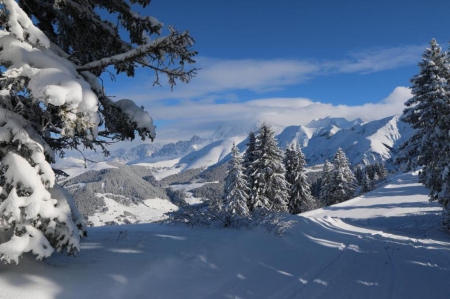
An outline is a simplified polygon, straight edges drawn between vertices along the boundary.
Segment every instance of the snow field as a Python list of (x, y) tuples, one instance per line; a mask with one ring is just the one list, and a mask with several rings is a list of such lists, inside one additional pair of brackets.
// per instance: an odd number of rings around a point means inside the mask
[(0, 276), (1, 298), (231, 298), (447, 298), (450, 291), (450, 238), (439, 228), (440, 209), (436, 204), (428, 203), (425, 189), (416, 183), (418, 177), (412, 173), (392, 176), (387, 184), (363, 196), (338, 205), (290, 217), (299, 222), (282, 238), (273, 236), (261, 229), (247, 230), (236, 230), (197, 228), (151, 224), (94, 227), (89, 229), (89, 237), (82, 242), (80, 254), (75, 258), (58, 253), (43, 262), (34, 261), (29, 254), (17, 265), (4, 265)]
[(108, 194), (95, 194), (104, 198), (105, 204), (106, 204), (102, 211), (95, 213), (94, 216), (89, 216), (88, 221), (94, 226), (100, 226), (105, 225), (109, 222), (113, 221), (119, 224), (142, 223), (156, 222), (166, 218), (165, 213), (179, 209), (176, 205), (172, 204), (169, 200), (156, 198), (154, 199), (148, 199), (141, 202), (129, 206), (125, 206), (110, 198), (108, 198)]

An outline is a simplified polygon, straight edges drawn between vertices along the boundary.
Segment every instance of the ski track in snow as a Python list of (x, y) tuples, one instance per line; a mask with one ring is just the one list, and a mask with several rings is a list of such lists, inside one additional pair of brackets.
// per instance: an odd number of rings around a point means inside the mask
[(338, 299), (357, 298), (447, 298), (450, 291), (450, 236), (439, 229), (440, 207), (427, 201), (426, 190), (416, 183), (418, 177), (412, 173), (393, 176), (384, 186), (365, 195), (337, 205), (291, 217), (298, 222), (284, 238), (274, 237), (262, 229), (244, 230), (211, 229), (149, 224), (98, 227), (89, 229), (89, 237), (82, 242), (82, 250), (76, 258), (57, 253), (43, 262), (36, 261), (29, 254), (17, 265), (5, 265), (0, 267), (0, 298), (239, 298), (334, 298)]

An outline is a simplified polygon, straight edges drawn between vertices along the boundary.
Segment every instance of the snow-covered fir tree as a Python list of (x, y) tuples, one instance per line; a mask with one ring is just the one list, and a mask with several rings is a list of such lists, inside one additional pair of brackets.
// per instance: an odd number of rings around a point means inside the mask
[(324, 206), (328, 206), (331, 204), (330, 201), (331, 183), (333, 168), (333, 164), (326, 160), (323, 167), (322, 172), (321, 184), (320, 193), (320, 199), (322, 202)]
[(287, 211), (288, 191), (290, 187), (285, 178), (285, 169), (283, 163), (283, 151), (278, 147), (274, 132), (270, 125), (266, 123), (262, 123), (259, 127), (255, 145), (256, 160), (252, 163), (253, 171), (252, 175), (253, 185), (251, 204), (251, 209), (259, 208), (277, 212), (283, 212)]
[(358, 185), (363, 185), (364, 176), (364, 172), (363, 167), (362, 165), (357, 165), (355, 171), (355, 177), (357, 181)]
[(307, 211), (309, 206), (311, 205), (312, 198), (309, 184), (306, 177), (305, 168), (306, 163), (304, 154), (302, 152), (299, 144), (295, 144), (293, 143), (285, 149), (284, 165), (286, 170), (285, 174), (286, 180), (291, 186), (289, 190), (288, 211), (292, 214), (298, 214)]
[(388, 172), (384, 163), (382, 162), (378, 162), (377, 160), (374, 165), (375, 171), (377, 175), (379, 180), (383, 180), (387, 177), (388, 173)]
[[(54, 172), (50, 164), (55, 161), (55, 154), (63, 155), (66, 149), (91, 148), (98, 146), (107, 154), (106, 144), (111, 140), (132, 140), (137, 132), (143, 138), (155, 139), (155, 129), (149, 114), (129, 100), (111, 101), (99, 81), (99, 77), (109, 65), (118, 72), (133, 76), (137, 66), (148, 67), (157, 73), (167, 75), (170, 85), (175, 84), (175, 80), (186, 82), (195, 74), (195, 69), (188, 70), (183, 67), (193, 61), (192, 57), (196, 53), (190, 49), (193, 41), (188, 32), (181, 33), (171, 28), (166, 36), (162, 36), (163, 25), (155, 18), (142, 16), (131, 10), (130, 4), (148, 5), (150, 0), (133, 1), (117, 0), (68, 1), (6, 0), (0, 4), (0, 62), (1, 66), (0, 101), (0, 258), (6, 262), (17, 262), (22, 253), (31, 252), (41, 259), (50, 256), (54, 250), (75, 254), (80, 249), (79, 240), (85, 233), (85, 224), (68, 193), (56, 184)], [(119, 28), (123, 34), (129, 33), (128, 38), (121, 38)]]
[(249, 194), (249, 198), (247, 202), (248, 207), (252, 210), (254, 205), (255, 191), (254, 193), (255, 188), (253, 179), (254, 169), (254, 163), (257, 159), (256, 144), (256, 136), (254, 132), (250, 132), (248, 136), (247, 148), (244, 154), (243, 163), (244, 173), (247, 179), (247, 185), (250, 189)]
[(225, 179), (224, 194), (222, 208), (226, 213), (232, 217), (239, 217), (244, 218), (249, 216), (249, 210), (247, 206), (249, 187), (248, 189), (246, 177), (243, 172), (242, 158), (236, 145), (234, 143), (231, 152), (231, 159), (228, 165), (227, 175)]
[(362, 190), (363, 194), (364, 193), (368, 192), (372, 190), (372, 182), (369, 177), (366, 171), (363, 175), (363, 178), (361, 186)]
[(330, 180), (329, 185), (329, 191), (327, 203), (330, 205), (336, 204), (347, 200), (353, 197), (355, 193), (356, 187), (356, 179), (350, 167), (350, 164), (343, 150), (340, 147), (334, 157), (333, 164), (333, 169)]
[(430, 191), (429, 196), (431, 201), (437, 200), (444, 208), (444, 216), (443, 223), (446, 228), (450, 230), (450, 159), (448, 154), (450, 150), (450, 90), (448, 82), (449, 78), (449, 59), (447, 53), (442, 51), (436, 40), (432, 39), (430, 43), (430, 47), (425, 50), (422, 60), (419, 64), (420, 72), (411, 79), (411, 85), (412, 98), (405, 102), (406, 107), (403, 112), (401, 120), (411, 125), (415, 130), (411, 138), (402, 145), (396, 160), (398, 164), (405, 163), (411, 168), (422, 167), (418, 180)]

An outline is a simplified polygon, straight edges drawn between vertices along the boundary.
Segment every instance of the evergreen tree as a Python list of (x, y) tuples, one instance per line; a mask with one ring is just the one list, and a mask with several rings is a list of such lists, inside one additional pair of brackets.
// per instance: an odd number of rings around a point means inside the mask
[[(413, 97), (405, 102), (406, 107), (403, 112), (401, 120), (411, 125), (415, 130), (414, 134), (401, 147), (396, 160), (397, 164), (406, 163), (410, 169), (418, 166), (423, 167), (418, 179), (429, 191), (430, 200), (440, 202), (446, 210), (450, 207), (450, 177), (449, 173), (450, 161), (448, 154), (450, 150), (449, 124), (450, 120), (450, 94), (448, 81), (449, 77), (449, 60), (446, 52), (442, 52), (437, 40), (431, 39), (430, 47), (425, 50), (422, 60), (419, 64), (420, 72), (411, 79), (411, 90)], [(450, 218), (447, 218), (448, 213), (444, 212), (444, 225), (450, 230)]]
[(322, 183), (322, 179), (323, 178), (319, 177), (314, 181), (313, 181), (310, 188), (312, 196), (320, 199), (320, 195)]
[[(1, 76), (0, 85), (0, 228), (0, 260), (17, 263), (22, 253), (31, 252), (41, 259), (50, 256), (53, 251), (65, 251), (74, 255), (79, 249), (80, 238), (85, 234), (85, 224), (69, 194), (56, 184), (55, 173), (50, 164), (54, 162), (56, 153), (61, 156), (68, 149), (92, 149), (97, 146), (106, 154), (106, 146), (111, 140), (132, 140), (137, 132), (142, 139), (155, 137), (155, 128), (149, 114), (130, 100), (111, 101), (98, 79), (108, 66), (114, 67), (117, 72), (133, 77), (136, 66), (148, 67), (158, 74), (167, 74), (170, 86), (177, 80), (188, 82), (195, 73), (195, 69), (186, 70), (183, 65), (193, 62), (195, 52), (191, 50), (193, 41), (188, 32), (181, 33), (171, 28), (166, 36), (161, 36), (162, 24), (153, 17), (143, 17), (131, 10), (130, 4), (147, 6), (151, 0), (128, 1), (122, 0), (61, 1), (21, 0), (5, 0), (0, 7), (1, 16), (0, 53)], [(128, 32), (128, 37), (121, 38)]]
[(328, 161), (325, 161), (322, 172), (321, 184), (320, 195), (320, 199), (323, 203), (325, 207), (331, 205), (330, 201), (330, 197), (332, 178), (333, 168), (333, 164)]
[(283, 163), (283, 152), (278, 148), (273, 129), (268, 124), (264, 123), (260, 125), (256, 139), (256, 143), (255, 150), (258, 158), (253, 162), (252, 166), (254, 169), (252, 176), (254, 186), (253, 189), (252, 208), (260, 208), (278, 212), (283, 212), (287, 211), (287, 204), (289, 185), (286, 181), (285, 176), (285, 169)]
[(379, 180), (384, 180), (387, 176), (388, 172), (383, 162), (376, 162), (375, 165), (375, 171), (377, 175)]
[(254, 132), (250, 132), (248, 138), (247, 148), (244, 154), (243, 163), (244, 173), (247, 179), (247, 184), (250, 190), (249, 193), (249, 198), (247, 202), (248, 207), (252, 210), (255, 202), (255, 188), (253, 179), (254, 171), (254, 163), (257, 159), (256, 144), (256, 137)]
[(233, 142), (232, 153), (232, 157), (228, 165), (227, 175), (225, 179), (224, 196), (223, 205), (223, 210), (229, 215), (233, 217), (239, 217), (244, 218), (249, 216), (249, 210), (247, 206), (248, 195), (249, 189), (247, 185), (246, 177), (243, 173), (242, 158), (236, 145)]
[(364, 177), (365, 173), (364, 173), (362, 165), (358, 165), (356, 168), (355, 175), (358, 185), (362, 186), (364, 181)]
[(311, 205), (312, 198), (309, 184), (306, 177), (304, 170), (306, 164), (305, 157), (298, 144), (291, 144), (291, 146), (287, 147), (285, 153), (284, 163), (286, 171), (285, 174), (286, 180), (291, 186), (289, 193), (288, 209), (291, 214), (298, 214), (307, 211), (309, 206)]
[(347, 200), (353, 197), (356, 189), (356, 180), (352, 171), (349, 163), (347, 158), (345, 154), (340, 147), (334, 157), (333, 166), (333, 172), (332, 172), (329, 190), (329, 197), (328, 201), (329, 205), (336, 204)]
[(368, 176), (369, 180), (373, 181), (375, 173), (375, 169), (373, 165), (371, 164), (367, 164), (365, 168), (365, 172)]
[(367, 173), (364, 173), (363, 177), (362, 188), (362, 192), (364, 193), (368, 192), (372, 190), (372, 185), (371, 181), (368, 176)]

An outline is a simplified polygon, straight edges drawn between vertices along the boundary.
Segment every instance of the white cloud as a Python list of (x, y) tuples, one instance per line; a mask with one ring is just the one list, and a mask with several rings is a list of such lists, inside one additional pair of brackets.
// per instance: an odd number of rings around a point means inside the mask
[(122, 94), (118, 94), (117, 98), (131, 98), (145, 105), (151, 102), (170, 99), (185, 100), (194, 100), (213, 99), (224, 94), (228, 96), (238, 91), (248, 91), (261, 94), (267, 91), (279, 90), (286, 87), (300, 84), (317, 77), (333, 74), (352, 73), (363, 74), (377, 72), (415, 64), (419, 61), (425, 46), (412, 45), (380, 49), (373, 49), (350, 53), (348, 58), (334, 61), (313, 61), (281, 59), (258, 60), (252, 59), (218, 59), (203, 57), (198, 57), (196, 67), (201, 68), (195, 78), (188, 84), (178, 84), (172, 91), (164, 85), (160, 88), (152, 86), (152, 79), (140, 83), (136, 86), (127, 90)]
[(329, 62), (327, 67), (337, 73), (371, 73), (386, 70), (393, 69), (407, 65), (415, 64), (420, 60), (420, 55), (426, 47), (422, 45), (420, 46), (404, 46), (382, 49), (374, 49), (358, 52), (354, 52), (350, 54), (351, 58), (350, 59), (334, 62)]
[(258, 99), (242, 103), (213, 104), (209, 103), (188, 101), (178, 106), (167, 107), (162, 105), (153, 107), (151, 113), (157, 119), (171, 120), (170, 124), (161, 127), (157, 132), (157, 141), (173, 141), (190, 138), (194, 134), (206, 137), (213, 133), (220, 124), (235, 123), (249, 126), (259, 121), (263, 120), (284, 126), (293, 125), (304, 125), (314, 119), (328, 116), (343, 117), (349, 119), (362, 118), (364, 122), (402, 113), (405, 101), (411, 97), (410, 89), (405, 87), (398, 87), (384, 99), (377, 103), (368, 103), (358, 106), (338, 105), (316, 102), (310, 99), (300, 98), (272, 98)]
[[(173, 141), (190, 138), (194, 134), (206, 136), (214, 131), (218, 125), (231, 122), (247, 125), (252, 124), (259, 120), (264, 120), (282, 125), (304, 125), (313, 119), (329, 116), (344, 117), (348, 119), (361, 118), (367, 121), (401, 113), (403, 109), (403, 104), (411, 95), (407, 87), (397, 87), (389, 96), (377, 103), (368, 103), (358, 106), (339, 105), (317, 102), (313, 99), (301, 98), (264, 98), (264, 92), (276, 90), (303, 83), (322, 76), (353, 73), (360, 74), (377, 72), (415, 64), (419, 61), (425, 46), (402, 46), (393, 48), (375, 49), (351, 53), (345, 59), (330, 61), (312, 61), (285, 59), (265, 60), (243, 59), (237, 60), (200, 57), (196, 66), (201, 68), (197, 76), (188, 84), (178, 84), (172, 93), (166, 85), (161, 88), (152, 88), (149, 80), (125, 91), (123, 95), (118, 94), (116, 98), (131, 98), (140, 105), (144, 105), (156, 121), (164, 120), (166, 124), (157, 129), (157, 142)], [(243, 91), (256, 98), (250, 101), (239, 98), (238, 94)], [(168, 100), (175, 100), (175, 103), (168, 104)], [(221, 104), (216, 104), (219, 99)]]

